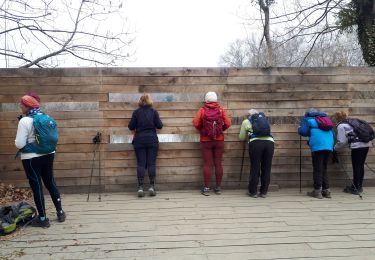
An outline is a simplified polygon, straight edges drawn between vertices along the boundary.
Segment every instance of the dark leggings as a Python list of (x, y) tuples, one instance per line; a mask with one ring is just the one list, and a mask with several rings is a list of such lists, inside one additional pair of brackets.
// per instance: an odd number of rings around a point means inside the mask
[(312, 152), (313, 175), (314, 183), (314, 189), (317, 190), (322, 190), (329, 189), (329, 183), (327, 171), (327, 165), (329, 156), (331, 152), (330, 150), (322, 150), (318, 151)]
[(204, 163), (203, 167), (204, 183), (205, 187), (210, 187), (211, 179), (211, 174), (212, 162), (214, 165), (215, 169), (216, 183), (216, 187), (220, 187), (221, 185), (223, 175), (222, 158), (224, 150), (224, 141), (207, 141), (205, 142), (201, 142), (201, 149)]
[(351, 156), (353, 172), (353, 185), (354, 183), (356, 189), (362, 189), (362, 187), (364, 176), (364, 166), (369, 149), (368, 147), (363, 147), (365, 148), (360, 148), (352, 149), (351, 152)]
[(60, 194), (56, 185), (54, 178), (53, 171), (54, 153), (42, 156), (29, 159), (22, 160), (22, 163), (31, 188), (33, 192), (34, 201), (35, 203), (40, 217), (46, 217), (45, 204), (44, 196), (43, 191), (42, 181), (49, 192), (57, 212), (62, 210)]
[(267, 194), (270, 181), (272, 162), (274, 151), (274, 142), (266, 140), (254, 140), (249, 143), (249, 155), (251, 164), (249, 180), (248, 190), (251, 195), (257, 194), (257, 188), (260, 176), (261, 182), (260, 193)]
[(137, 160), (137, 169), (138, 185), (141, 186), (143, 185), (143, 181), (145, 174), (146, 168), (148, 169), (148, 173), (151, 185), (154, 185), (156, 174), (156, 161), (159, 145), (159, 143), (135, 143), (134, 146), (135, 151)]

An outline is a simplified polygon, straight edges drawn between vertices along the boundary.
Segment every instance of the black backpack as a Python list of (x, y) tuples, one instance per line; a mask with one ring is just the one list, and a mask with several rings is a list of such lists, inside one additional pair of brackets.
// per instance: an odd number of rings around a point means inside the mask
[(366, 143), (373, 140), (375, 137), (374, 131), (371, 125), (369, 124), (365, 121), (360, 119), (354, 118), (349, 118), (342, 122), (348, 123), (353, 129), (353, 132), (348, 134), (349, 143), (360, 142), (364, 142)]
[(253, 130), (249, 137), (250, 138), (267, 136), (271, 136), (271, 132), (269, 123), (264, 113), (262, 112), (259, 113), (251, 115), (248, 119), (250, 122), (252, 126), (252, 130)]

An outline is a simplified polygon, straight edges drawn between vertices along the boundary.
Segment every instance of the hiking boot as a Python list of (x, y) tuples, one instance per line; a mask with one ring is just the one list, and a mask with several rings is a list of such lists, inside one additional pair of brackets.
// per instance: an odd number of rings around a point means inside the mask
[(355, 195), (359, 195), (360, 191), (359, 193), (357, 190), (350, 186), (346, 186), (343, 191), (343, 192)]
[(156, 192), (154, 186), (150, 186), (148, 190), (149, 194), (149, 196), (155, 196), (156, 194)]
[(326, 198), (332, 198), (331, 195), (331, 193), (329, 189), (324, 190), (322, 192), (322, 196)]
[(210, 189), (211, 188), (205, 187), (201, 189), (201, 194), (205, 196), (209, 196), (210, 194), (209, 195)]
[(37, 217), (31, 222), (31, 226), (36, 227), (48, 228), (50, 227), (50, 223), (48, 218), (46, 218), (43, 220), (42, 220), (38, 217)]
[(314, 190), (310, 192), (307, 192), (307, 194), (308, 196), (313, 197), (319, 199), (323, 199), (323, 198), (321, 190)]
[(258, 197), (265, 198), (267, 197), (267, 194), (265, 193), (259, 193)]
[(66, 215), (64, 211), (62, 210), (56, 213), (58, 222), (64, 222), (66, 218)]
[(214, 193), (218, 195), (222, 194), (221, 193), (221, 188), (219, 187), (215, 187), (214, 189)]
[(137, 193), (138, 197), (144, 197), (145, 196), (144, 192), (143, 187), (140, 186), (138, 189)]
[(249, 197), (256, 198), (258, 197), (257, 193), (251, 194), (253, 193), (247, 192), (247, 194)]

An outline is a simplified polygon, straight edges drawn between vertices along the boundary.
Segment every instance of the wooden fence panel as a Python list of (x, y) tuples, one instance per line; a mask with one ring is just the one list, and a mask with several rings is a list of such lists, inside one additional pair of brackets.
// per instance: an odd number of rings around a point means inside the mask
[[(271, 181), (272, 185), (283, 187), (298, 186), (301, 166), (302, 184), (306, 186), (312, 184), (312, 172), (310, 152), (303, 137), (300, 152), (300, 138), (296, 132), (301, 118), (307, 108), (314, 107), (331, 114), (339, 110), (347, 111), (352, 116), (358, 116), (375, 125), (375, 68), (359, 68), (343, 67), (339, 68), (270, 68), (264, 69), (242, 68), (72, 68), (50, 69), (0, 69), (0, 181), (21, 186), (28, 185), (20, 160), (14, 160), (14, 141), (17, 125), (17, 117), (20, 113), (18, 102), (21, 96), (28, 92), (36, 92), (41, 96), (43, 109), (57, 119), (60, 132), (60, 138), (55, 159), (55, 172), (58, 185), (66, 192), (86, 192), (92, 174), (93, 190), (99, 190), (99, 161), (93, 162), (94, 145), (91, 140), (99, 130), (104, 136), (100, 147), (102, 191), (113, 191), (134, 190), (136, 182), (136, 161), (132, 146), (129, 142), (131, 134), (127, 126), (140, 95), (145, 92), (150, 93), (154, 100), (154, 106), (159, 112), (165, 128), (158, 132), (162, 138), (157, 163), (157, 181), (159, 188), (199, 188), (202, 182), (202, 164), (197, 132), (191, 124), (192, 119), (202, 103), (206, 91), (216, 91), (220, 101), (232, 119), (233, 125), (225, 134), (224, 173), (223, 188), (246, 187), (249, 170), (249, 161), (246, 150), (242, 177), (240, 181), (240, 173), (244, 144), (238, 140), (240, 126), (248, 110), (252, 108), (262, 111), (269, 117), (276, 142)], [(348, 177), (341, 166), (329, 164), (329, 172), (332, 185), (343, 185)], [(342, 164), (351, 177), (350, 154), (348, 150), (341, 155)], [(365, 185), (375, 185), (375, 174), (366, 168)], [(367, 162), (371, 168), (375, 169), (375, 152), (371, 148)]]

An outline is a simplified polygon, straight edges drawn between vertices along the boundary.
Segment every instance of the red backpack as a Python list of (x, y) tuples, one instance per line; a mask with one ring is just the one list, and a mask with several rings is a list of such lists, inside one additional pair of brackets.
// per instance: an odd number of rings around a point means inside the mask
[(207, 136), (214, 140), (220, 135), (223, 133), (223, 128), (224, 122), (222, 112), (220, 108), (211, 108), (203, 107), (204, 112), (203, 115), (203, 125), (201, 131), (201, 133), (205, 136)]

